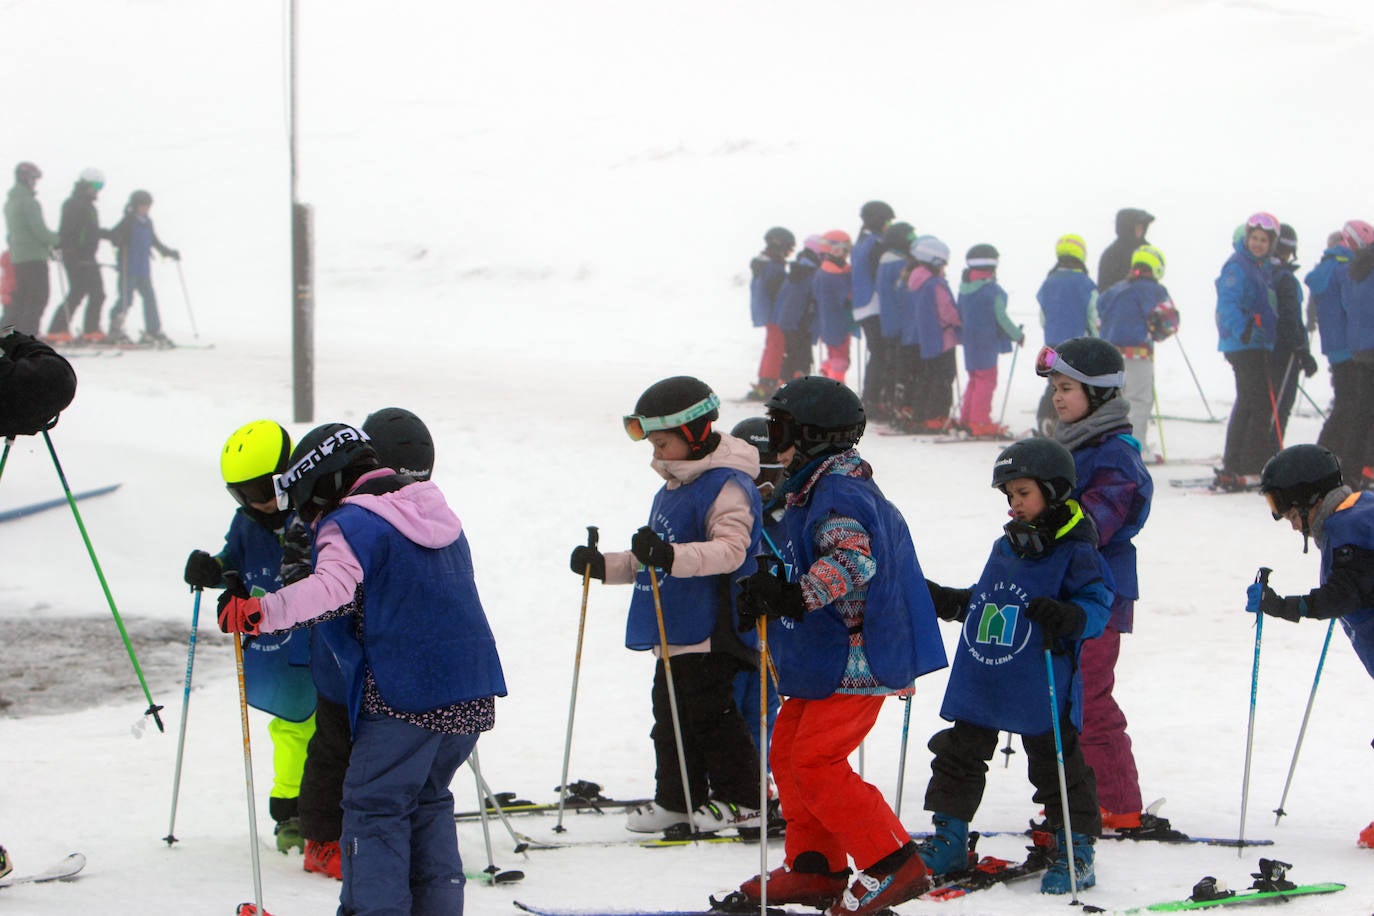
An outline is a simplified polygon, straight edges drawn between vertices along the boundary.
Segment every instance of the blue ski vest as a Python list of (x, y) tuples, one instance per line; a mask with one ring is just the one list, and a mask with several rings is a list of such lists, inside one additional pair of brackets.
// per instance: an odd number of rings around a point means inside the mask
[(382, 700), (396, 711), (418, 713), (488, 696), (505, 696), (506, 687), (493, 636), (476, 590), (469, 546), (465, 534), (444, 548), (432, 549), (415, 544), (379, 516), (356, 505), (345, 504), (328, 516), (338, 527), (362, 567), (363, 614), (361, 628), (352, 614), (346, 636), (339, 627), (324, 631), (330, 651), (335, 655), (345, 680), (351, 723), (355, 723), (361, 705), (365, 670), (371, 670)]
[[(782, 518), (787, 544), (781, 545), (794, 582), (817, 560), (813, 532), (832, 512), (856, 519), (868, 533), (878, 570), (867, 585), (863, 624), (864, 650), (874, 677), (884, 686), (894, 689), (907, 688), (916, 677), (948, 666), (935, 611), (905, 520), (872, 480), (827, 473), (816, 482), (805, 505), (789, 507)], [(769, 630), (769, 647), (779, 673), (779, 694), (817, 700), (832, 695), (841, 683), (849, 653), (849, 631), (842, 617), (832, 604), (808, 612), (802, 622), (784, 618)]]
[(777, 293), (771, 292), (782, 282), (786, 272), (786, 264), (782, 260), (765, 257), (761, 255), (751, 263), (752, 277), (750, 287), (750, 310), (753, 327), (763, 327), (771, 321)]
[(909, 308), (905, 286), (901, 281), (901, 275), (907, 263), (906, 258), (886, 253), (879, 262), (875, 277), (875, 285), (882, 336), (886, 338), (900, 338)]
[[(733, 480), (750, 498), (753, 520), (750, 547), (741, 566), (727, 575), (676, 577), (660, 571), (657, 580), (668, 644), (691, 645), (702, 642), (712, 635), (720, 618), (728, 609), (730, 626), (736, 626), (735, 604), (740, 588), (736, 579), (754, 571), (753, 557), (758, 554), (761, 537), (761, 500), (752, 478), (735, 468), (712, 468), (687, 484), (671, 489), (664, 485), (654, 498), (648, 526), (668, 543), (688, 543), (706, 541), (705, 517), (723, 487)], [(642, 567), (636, 574), (626, 627), (625, 647), (642, 652), (660, 645), (660, 638), (649, 570)], [(739, 637), (750, 648), (757, 647), (757, 636), (752, 632)]]
[(821, 269), (813, 277), (813, 294), (817, 308), (817, 331), (821, 340), (830, 347), (840, 347), (848, 342), (853, 324), (853, 318), (850, 304), (851, 282), (851, 271), (832, 272)]
[(787, 278), (779, 292), (772, 322), (785, 331), (795, 331), (810, 323), (812, 309), (812, 279), (818, 264), (815, 254), (804, 250), (789, 266)]
[(1102, 294), (1098, 304), (1100, 323), (1100, 337), (1118, 347), (1147, 347), (1153, 353), (1153, 343), (1148, 324), (1148, 315), (1160, 304), (1168, 300), (1168, 294), (1162, 285), (1150, 278), (1140, 277), (1121, 281)]
[[(1041, 735), (1052, 729), (1043, 639), (1039, 625), (1026, 619), (1025, 612), (1032, 598), (1046, 596), (1079, 604), (1088, 615), (1083, 638), (1093, 638), (1103, 631), (1112, 601), (1110, 574), (1095, 545), (1089, 540), (1060, 540), (1049, 555), (1036, 559), (1017, 557), (1004, 536), (995, 542), (981, 577), (972, 592), (940, 713), (942, 718), (1025, 735)], [(1082, 685), (1078, 664), (1082, 640), (1061, 641), (1061, 651), (1052, 655), (1059, 716), (1070, 716), (1076, 727), (1081, 727)]]
[(1010, 340), (1004, 336), (996, 317), (995, 306), (999, 297), (1005, 297), (1005, 293), (995, 280), (989, 279), (962, 285), (957, 304), (962, 324), (962, 342), (965, 352), (965, 367), (968, 372), (996, 368), (999, 354), (1012, 351)]
[[(247, 702), (255, 708), (287, 721), (301, 722), (313, 715), (316, 705), (316, 690), (310, 667), (310, 632), (308, 628), (244, 638), (244, 673)], [(253, 519), (243, 508), (235, 511), (220, 559), (223, 569), (238, 571), (251, 596), (258, 597), (281, 589), (280, 569), (283, 550), (279, 535)]]
[(859, 322), (878, 313), (875, 292), (875, 278), (877, 257), (874, 252), (880, 250), (880, 235), (866, 230), (860, 234), (851, 251), (853, 319)]
[(903, 344), (918, 344), (922, 359), (934, 359), (944, 353), (944, 331), (937, 308), (936, 292), (942, 287), (952, 302), (954, 298), (946, 279), (940, 276), (931, 276), (914, 291), (910, 292), (911, 300), (911, 319), (903, 336)]
[(1083, 271), (1066, 268), (1055, 268), (1044, 280), (1036, 294), (1044, 319), (1044, 340), (1046, 345), (1056, 346), (1066, 340), (1088, 334), (1088, 307), (1097, 288), (1091, 278)]
[(1342, 295), (1342, 277), (1347, 273), (1351, 250), (1344, 246), (1333, 246), (1324, 251), (1322, 259), (1304, 278), (1311, 294), (1312, 306), (1316, 311), (1321, 351), (1332, 364), (1339, 364), (1351, 358), (1348, 343), (1348, 319)]
[[(1334, 550), (1344, 546), (1353, 546), (1368, 550), (1374, 548), (1374, 493), (1362, 492), (1352, 506), (1333, 512), (1324, 523), (1324, 543), (1322, 547), (1320, 581), (1324, 586), (1331, 572)], [(1340, 622), (1356, 653), (1370, 675), (1374, 678), (1374, 608), (1367, 608), (1341, 616)]]

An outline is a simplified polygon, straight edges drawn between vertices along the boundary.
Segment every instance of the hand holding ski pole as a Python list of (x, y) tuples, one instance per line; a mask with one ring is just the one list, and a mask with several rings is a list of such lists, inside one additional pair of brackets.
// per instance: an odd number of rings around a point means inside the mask
[[(756, 555), (757, 571), (741, 580), (742, 590), (737, 610), (739, 621), (738, 627), (743, 632), (755, 628), (761, 617), (786, 617), (796, 620), (804, 619), (806, 611), (801, 585), (784, 579), (782, 563), (778, 558), (765, 554)], [(771, 570), (775, 566), (777, 573)]]

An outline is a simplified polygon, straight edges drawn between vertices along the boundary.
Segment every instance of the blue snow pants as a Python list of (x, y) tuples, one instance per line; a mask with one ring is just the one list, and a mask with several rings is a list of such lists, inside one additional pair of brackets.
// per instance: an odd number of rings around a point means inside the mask
[(462, 916), (465, 879), (457, 841), (453, 798), (449, 786), (456, 771), (474, 749), (478, 735), (443, 735), (392, 717), (362, 713), (358, 718), (343, 791), (342, 871), (339, 916)]

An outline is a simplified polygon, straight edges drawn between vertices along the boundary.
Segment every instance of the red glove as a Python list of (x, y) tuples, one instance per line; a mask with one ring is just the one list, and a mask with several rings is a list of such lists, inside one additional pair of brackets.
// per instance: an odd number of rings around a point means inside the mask
[(253, 597), (243, 598), (226, 591), (220, 595), (218, 610), (218, 626), (223, 633), (244, 633), (250, 635), (258, 635), (262, 612), (259, 598)]

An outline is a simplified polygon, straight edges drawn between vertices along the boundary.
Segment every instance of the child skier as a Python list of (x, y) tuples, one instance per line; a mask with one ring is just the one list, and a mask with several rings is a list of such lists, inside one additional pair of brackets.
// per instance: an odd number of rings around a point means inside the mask
[[(225, 588), (224, 571), (236, 571), (246, 591), (258, 597), (281, 589), (282, 535), (294, 515), (278, 508), (273, 478), (286, 470), (292, 444), (286, 430), (273, 421), (259, 420), (240, 427), (228, 438), (220, 457), (222, 477), (230, 494), (239, 504), (225, 538), (225, 546), (216, 556), (199, 549), (189, 553), (183, 579), (194, 588)], [(276, 848), (285, 854), (295, 847), (304, 851), (298, 804), (308, 745), (315, 730), (316, 690), (311, 674), (310, 631), (255, 635), (244, 640), (244, 673), (248, 704), (272, 715), (267, 727), (273, 746), (274, 779), (269, 798), (269, 812), (275, 823)]]
[[(647, 524), (631, 538), (631, 550), (604, 554), (585, 544), (572, 551), (571, 569), (611, 584), (634, 584), (626, 630), (625, 647), (637, 651), (652, 650), (658, 659), (652, 689), (656, 786), (654, 800), (628, 812), (627, 830), (657, 833), (684, 823), (702, 832), (759, 826), (758, 754), (733, 698), (735, 674), (757, 664), (757, 651), (738, 637), (735, 622), (735, 578), (753, 566), (761, 538), (761, 500), (753, 479), (759, 472), (758, 452), (749, 444), (711, 429), (718, 416), (719, 399), (705, 382), (685, 375), (654, 382), (638, 399), (633, 413), (624, 417), (625, 430), (633, 441), (648, 440), (653, 448), (652, 469), (666, 481), (655, 497)], [(683, 787), (666, 666), (670, 666), (689, 785)], [(666, 627), (668, 659), (663, 659), (658, 620)], [(658, 569), (656, 590), (651, 579), (652, 569)]]
[(362, 431), (334, 422), (312, 429), (299, 443), (276, 489), (313, 528), (315, 563), (312, 575), (259, 598), (226, 592), (220, 601), (219, 626), (224, 632), (283, 632), (324, 617), (349, 620), (348, 627), (324, 627), (318, 632), (340, 663), (353, 740), (343, 794), (342, 879), (339, 911), (437, 914), (462, 913), (464, 875), (457, 843), (450, 783), (483, 732), (494, 727), (496, 697), (506, 693), (500, 660), (475, 584), (470, 549), (461, 523), (433, 482), (419, 482), (382, 467)]
[[(1340, 463), (1332, 453), (1318, 445), (1304, 444), (1285, 448), (1267, 462), (1262, 471), (1260, 487), (1275, 521), (1284, 520), (1302, 534), (1305, 553), (1310, 536), (1321, 550), (1320, 586), (1305, 594), (1282, 597), (1263, 581), (1248, 586), (1246, 611), (1259, 612), (1297, 622), (1304, 618), (1328, 620), (1337, 617), (1368, 673), (1374, 675), (1374, 492), (1356, 492), (1342, 482)], [(1358, 835), (1358, 845), (1374, 849), (1374, 821)]]
[(1287, 425), (1297, 394), (1300, 373), (1309, 378), (1317, 372), (1318, 364), (1311, 354), (1308, 333), (1302, 316), (1303, 288), (1295, 273), (1300, 268), (1296, 260), (1297, 237), (1293, 226), (1281, 222), (1278, 237), (1270, 263), (1277, 315), (1274, 348), (1271, 355), (1270, 384), (1274, 393), (1280, 443), (1286, 435)]
[(959, 341), (961, 325), (954, 297), (945, 278), (945, 270), (949, 257), (949, 247), (936, 237), (927, 235), (917, 238), (911, 250), (916, 263), (907, 280), (907, 289), (911, 298), (910, 320), (903, 332), (903, 344), (914, 344), (920, 365), (914, 374), (916, 390), (912, 399), (913, 411), (907, 430), (920, 434), (935, 434), (947, 431), (951, 425), (952, 387), (956, 376), (955, 349)]
[[(1072, 337), (1096, 336), (1098, 325), (1097, 304), (1099, 291), (1086, 270), (1086, 244), (1080, 235), (1066, 234), (1057, 239), (1055, 249), (1056, 263), (1038, 289), (1036, 299), (1040, 306), (1045, 346), (1053, 347)], [(1058, 419), (1052, 402), (1053, 388), (1048, 384), (1037, 411), (1036, 431), (1042, 436), (1051, 437)]]
[[(1036, 803), (1043, 805), (1057, 842), (1056, 857), (1041, 880), (1041, 893), (1069, 893), (1068, 856), (1072, 852), (1078, 888), (1095, 885), (1093, 842), (1102, 827), (1093, 772), (1086, 763), (1078, 737), (1083, 686), (1078, 670), (1083, 643), (1101, 633), (1113, 601), (1110, 574), (1098, 550), (1094, 522), (1070, 496), (1076, 481), (1074, 458), (1054, 440), (1035, 438), (1014, 443), (1002, 451), (993, 466), (992, 485), (1006, 493), (1012, 518), (995, 544), (980, 579), (970, 591), (929, 584), (942, 619), (963, 621), (963, 629), (940, 714), (954, 726), (934, 734), (928, 745), (934, 756), (925, 802), (935, 826), (935, 834), (920, 846), (920, 854), (934, 875), (968, 868), (968, 829), (984, 794), (987, 762), (995, 754), (999, 729), (1021, 734)], [(1051, 648), (1071, 825), (1064, 824), (1051, 710), (1044, 708), (1049, 682), (1042, 650)]]
[(881, 370), (881, 355), (882, 339), (875, 282), (878, 264), (883, 251), (882, 238), (887, 227), (895, 218), (895, 212), (889, 204), (879, 199), (864, 203), (860, 209), (861, 229), (854, 242), (851, 256), (853, 319), (861, 327), (868, 353), (868, 371), (863, 376), (862, 396), (865, 403), (874, 404), (880, 401), (879, 384), (882, 380), (874, 370)]
[(1347, 483), (1353, 486), (1359, 483), (1360, 457), (1355, 442), (1358, 387), (1358, 371), (1348, 344), (1348, 316), (1342, 293), (1343, 280), (1358, 242), (1357, 234), (1362, 226), (1368, 243), (1374, 243), (1374, 227), (1360, 221), (1349, 221), (1343, 230), (1332, 234), (1317, 266), (1307, 273), (1304, 281), (1310, 292), (1309, 313), (1314, 315), (1322, 353), (1327, 357), (1332, 396), (1331, 408), (1316, 441), (1338, 457)]
[(758, 370), (759, 378), (747, 395), (748, 399), (761, 401), (767, 398), (780, 382), (785, 343), (783, 332), (775, 321), (775, 311), (779, 294), (787, 276), (787, 259), (795, 247), (795, 235), (784, 227), (772, 227), (764, 234), (765, 248), (751, 260), (750, 309), (753, 326), (765, 328), (765, 343)]
[(1101, 323), (1100, 336), (1115, 346), (1124, 358), (1125, 378), (1122, 394), (1129, 406), (1129, 414), (1135, 438), (1148, 455), (1148, 431), (1154, 403), (1154, 344), (1171, 336), (1178, 328), (1178, 315), (1167, 290), (1161, 283), (1165, 269), (1163, 253), (1151, 245), (1142, 245), (1132, 253), (1128, 277), (1104, 291), (1097, 305)]
[(1101, 552), (1116, 584), (1111, 615), (1101, 635), (1084, 643), (1080, 657), (1084, 691), (1080, 740), (1085, 760), (1095, 773), (1104, 830), (1131, 835), (1157, 835), (1169, 829), (1168, 820), (1143, 811), (1137, 772), (1125, 716), (1112, 696), (1121, 634), (1132, 632), (1134, 603), (1139, 596), (1135, 547), (1132, 542), (1149, 516), (1154, 483), (1141, 457), (1139, 442), (1132, 437), (1127, 401), (1120, 394), (1127, 372), (1120, 352), (1108, 342), (1094, 337), (1075, 337), (1041, 351), (1036, 363), (1037, 374), (1048, 379), (1059, 419), (1054, 438), (1073, 454), (1077, 482), (1071, 495), (1096, 525)]
[[(828, 907), (826, 916), (866, 916), (915, 897), (929, 888), (929, 875), (907, 833), (878, 790), (853, 771), (847, 760), (874, 724), (886, 696), (910, 686), (913, 679), (947, 664), (937, 622), (905, 520), (873, 482), (873, 470), (854, 448), (867, 424), (859, 396), (837, 381), (813, 376), (788, 383), (767, 403), (771, 445), (790, 469), (785, 492), (786, 577), (759, 570), (746, 578), (740, 613), (745, 624), (762, 616), (785, 619), (768, 630), (770, 650), (777, 665), (784, 702), (775, 726), (770, 758), (787, 827), (785, 863), (768, 875), (768, 900)], [(759, 876), (744, 882), (738, 893), (753, 903), (762, 896)], [(846, 891), (849, 859), (860, 872)]]
[(816, 309), (813, 294), (813, 279), (821, 263), (822, 238), (814, 235), (807, 237), (801, 250), (789, 265), (787, 276), (778, 295), (773, 320), (783, 333), (783, 354), (778, 378), (785, 381), (810, 374), (812, 363), (812, 347), (815, 337), (813, 330)]
[[(874, 283), (877, 306), (877, 338), (869, 341), (871, 355), (869, 374), (873, 384), (865, 387), (865, 409), (870, 419), (886, 421), (897, 416), (904, 396), (900, 389), (904, 382), (905, 368), (901, 361), (901, 334), (908, 302), (905, 293), (905, 273), (910, 264), (910, 248), (915, 238), (915, 230), (908, 222), (893, 222), (885, 229), (882, 238), (882, 252), (879, 258)], [(869, 399), (870, 389), (874, 399)]]
[(830, 230), (822, 235), (821, 265), (813, 280), (813, 294), (816, 306), (816, 330), (826, 349), (826, 356), (820, 367), (820, 375), (843, 382), (850, 364), (850, 343), (854, 321), (851, 301), (852, 271), (848, 261), (851, 248), (850, 236), (842, 230)]
[(1007, 295), (995, 279), (1000, 254), (991, 244), (978, 244), (969, 249), (958, 295), (957, 305), (962, 325), (962, 341), (968, 379), (962, 403), (960, 423), (973, 437), (1006, 438), (1011, 434), (1006, 427), (992, 420), (991, 406), (998, 379), (998, 354), (1011, 351), (1012, 342), (1019, 346), (1024, 342), (1025, 334), (1006, 314)]
[(117, 299), (109, 317), (110, 330), (105, 341), (112, 344), (129, 343), (129, 339), (123, 328), (125, 317), (132, 305), (134, 292), (138, 293), (143, 303), (144, 327), (139, 344), (166, 349), (175, 345), (162, 331), (157, 301), (151, 278), (151, 252), (155, 250), (164, 257), (179, 261), (180, 252), (163, 244), (158, 237), (149, 214), (153, 201), (152, 195), (145, 190), (135, 190), (131, 194), (122, 219), (108, 234), (117, 251), (118, 287)]

